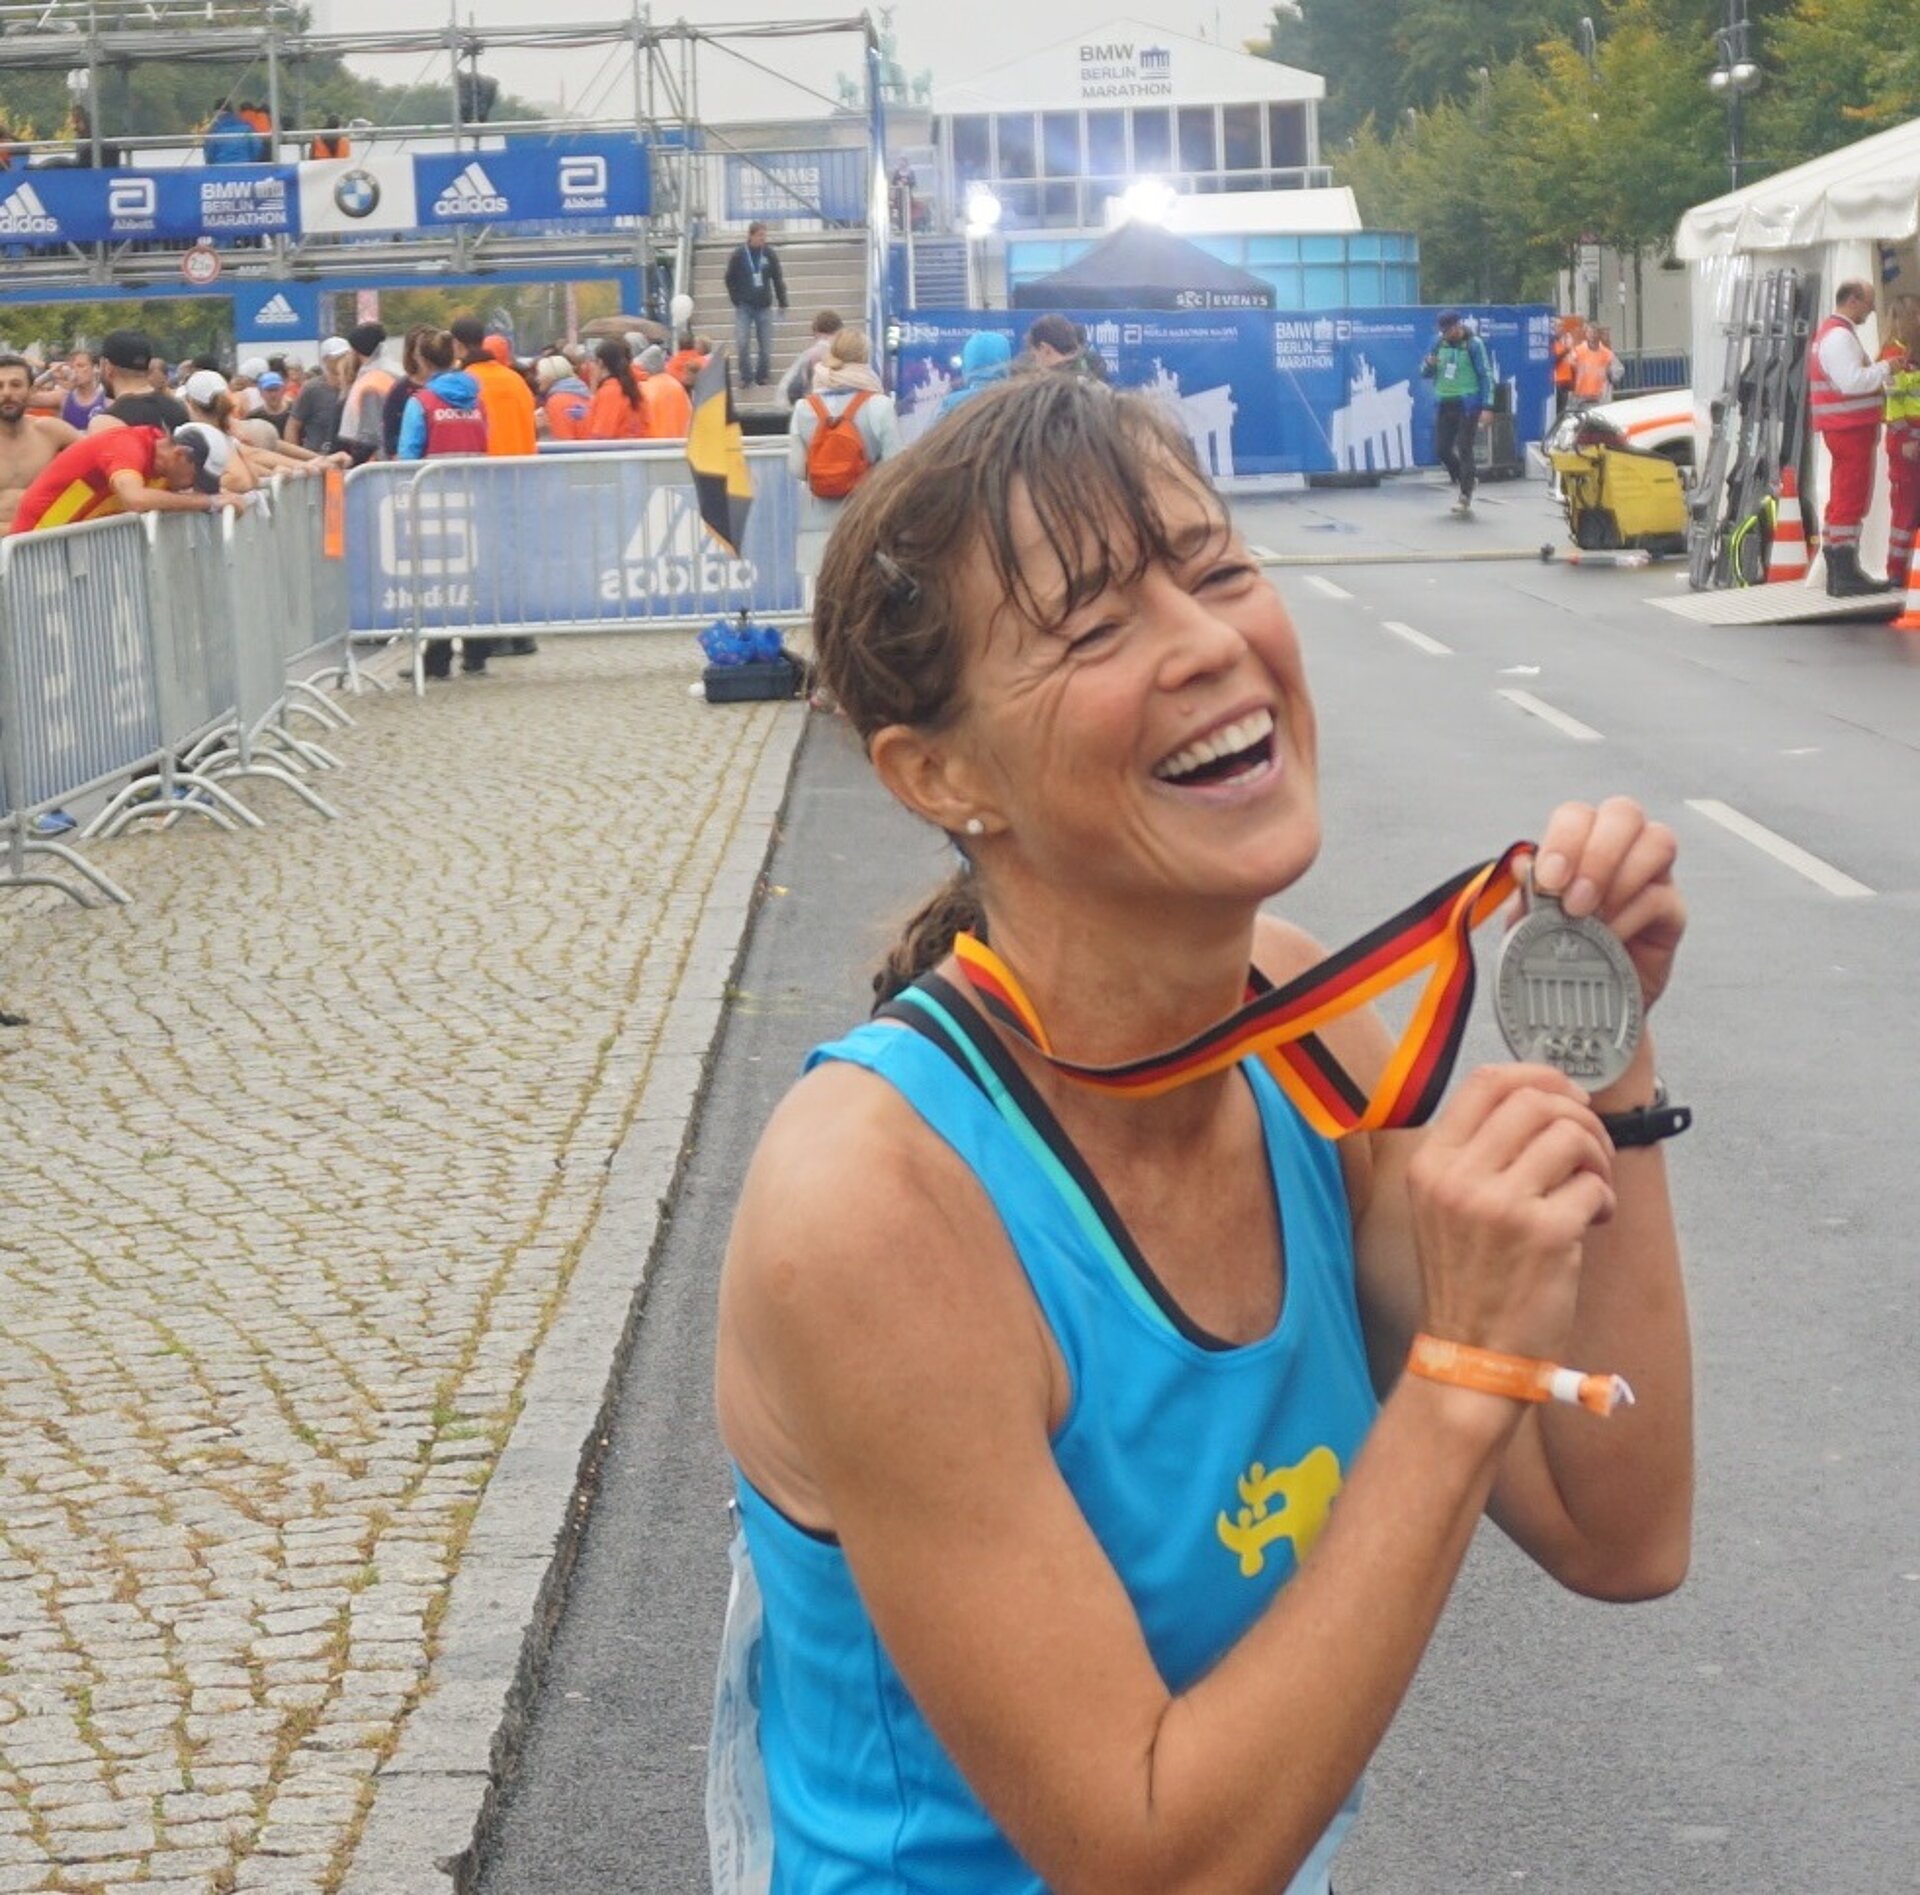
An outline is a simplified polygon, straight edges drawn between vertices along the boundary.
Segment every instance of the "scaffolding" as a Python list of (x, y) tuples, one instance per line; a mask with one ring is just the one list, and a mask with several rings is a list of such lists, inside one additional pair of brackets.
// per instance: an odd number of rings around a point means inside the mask
[[(107, 78), (153, 61), (260, 68), (274, 163), (303, 159), (314, 141), (350, 133), (356, 158), (381, 152), (486, 150), (492, 143), (593, 134), (631, 136), (648, 152), (651, 190), (645, 213), (616, 218), (614, 229), (546, 226), (535, 232), (478, 224), (391, 235), (320, 233), (259, 238), (220, 247), (227, 273), (241, 281), (296, 280), (350, 284), (353, 278), (415, 271), (427, 287), (436, 273), (467, 275), (527, 269), (603, 272), (616, 267), (686, 281), (691, 246), (710, 218), (709, 157), (721, 153), (753, 167), (756, 140), (743, 129), (701, 122), (702, 52), (783, 78), (749, 46), (845, 34), (860, 40), (868, 95), (865, 113), (802, 85), (825, 105), (822, 143), (860, 144), (877, 179), (885, 177), (880, 38), (869, 15), (715, 24), (659, 23), (635, 0), (626, 16), (589, 22), (512, 26), (463, 25), (452, 12), (444, 25), (341, 34), (304, 31), (304, 9), (279, 0), (233, 5), (216, 0), (0, 0), (0, 85), (9, 71), (58, 72), (86, 109), (83, 135), (9, 142), (4, 153), (11, 167), (165, 168), (199, 161), (202, 131), (148, 134), (106, 123)], [(449, 111), (429, 123), (336, 128), (303, 124), (306, 74), (314, 62), (358, 56), (422, 56), (436, 69), (408, 90), (444, 84)], [(501, 121), (473, 113), (482, 57), (505, 52), (595, 49), (625, 57), (625, 87), (603, 86), (594, 110)], [(9, 245), (7, 282), (32, 292), (172, 286), (180, 282), (180, 243), (136, 241)]]

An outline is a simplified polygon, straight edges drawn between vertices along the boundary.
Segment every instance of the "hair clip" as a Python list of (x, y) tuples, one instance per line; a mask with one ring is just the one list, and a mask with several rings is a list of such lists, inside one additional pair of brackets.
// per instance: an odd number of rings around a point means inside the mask
[(920, 585), (891, 557), (883, 551), (875, 551), (874, 560), (886, 583), (888, 604), (895, 609), (911, 609), (919, 603), (922, 595)]

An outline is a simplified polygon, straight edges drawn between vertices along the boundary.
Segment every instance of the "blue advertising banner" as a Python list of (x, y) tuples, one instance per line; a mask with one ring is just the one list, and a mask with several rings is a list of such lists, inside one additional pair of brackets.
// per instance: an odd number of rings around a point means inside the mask
[(731, 557), (703, 526), (683, 450), (646, 449), (493, 461), (435, 463), (423, 480), (417, 464), (375, 463), (350, 474), (346, 487), (351, 627), (357, 633), (409, 630), (417, 619), (424, 628), (623, 625), (651, 620), (708, 622), (719, 615), (797, 613), (805, 603), (795, 560), (799, 484), (786, 471), (784, 441), (748, 451), (756, 491), (740, 558)]
[(235, 341), (243, 345), (310, 340), (320, 337), (320, 286), (316, 282), (233, 282), (231, 289)]
[(816, 150), (760, 151), (747, 155), (729, 155), (725, 161), (725, 202), (727, 219), (732, 222), (819, 219), (831, 224), (857, 225), (865, 222), (872, 180), (867, 152), (856, 148), (825, 148)]
[[(1432, 464), (1434, 399), (1419, 367), (1435, 338), (1437, 309), (1413, 308), (1274, 313), (1085, 312), (1074, 314), (1117, 385), (1140, 388), (1167, 402), (1187, 430), (1201, 464), (1216, 478), (1283, 473), (1377, 472)], [(1007, 333), (1018, 351), (1029, 316), (1025, 313), (939, 311), (906, 318), (897, 379), (902, 432), (909, 440), (926, 429), (958, 379), (958, 355), (968, 335), (985, 328)], [(1521, 441), (1540, 439), (1551, 413), (1550, 312), (1543, 306), (1469, 308), (1487, 348), (1495, 381), (1507, 385)]]
[(424, 154), (414, 157), (414, 193), (420, 227), (459, 223), (550, 222), (642, 216), (649, 209), (649, 171), (644, 147), (634, 139), (579, 139), (469, 153)]
[(161, 240), (192, 244), (204, 236), (214, 239), (298, 234), (297, 166), (238, 165), (145, 171), (38, 168), (8, 175), (0, 191), (0, 243), (23, 241), (44, 244)]
[(464, 153), (380, 156), (289, 165), (185, 165), (150, 170), (43, 167), (0, 174), (0, 252), (14, 245), (48, 246), (123, 241), (193, 242), (316, 234), (382, 233), (457, 223), (527, 223), (606, 226), (646, 214), (651, 194), (646, 147), (635, 138), (573, 138)]

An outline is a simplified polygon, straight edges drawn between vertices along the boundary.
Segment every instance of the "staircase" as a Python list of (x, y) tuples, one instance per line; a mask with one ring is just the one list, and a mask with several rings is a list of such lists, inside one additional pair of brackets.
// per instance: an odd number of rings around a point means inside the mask
[[(770, 406), (786, 413), (777, 385), (800, 352), (810, 343), (812, 318), (823, 308), (835, 308), (850, 325), (865, 321), (867, 289), (867, 244), (865, 236), (794, 234), (770, 239), (781, 265), (790, 298), (788, 311), (774, 310), (773, 389), (742, 388), (736, 362), (735, 399), (741, 411)], [(693, 324), (697, 333), (731, 345), (734, 335), (734, 313), (723, 284), (728, 261), (742, 239), (734, 236), (699, 240), (694, 247), (690, 292), (694, 300)]]
[(922, 310), (968, 308), (968, 283), (966, 239), (917, 237), (914, 244), (914, 306)]

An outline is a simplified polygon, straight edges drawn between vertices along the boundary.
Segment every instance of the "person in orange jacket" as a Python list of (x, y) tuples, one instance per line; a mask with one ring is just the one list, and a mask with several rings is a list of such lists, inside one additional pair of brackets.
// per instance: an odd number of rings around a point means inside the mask
[(1573, 383), (1572, 357), (1584, 326), (1577, 317), (1562, 316), (1559, 320), (1551, 342), (1551, 355), (1556, 417), (1564, 412), (1572, 395)]
[(564, 355), (554, 353), (543, 357), (537, 365), (536, 374), (549, 440), (570, 441), (585, 439), (591, 392)]
[(639, 378), (635, 375), (631, 348), (622, 339), (609, 337), (596, 344), (593, 360), (598, 364), (595, 386), (587, 421), (586, 437), (598, 441), (619, 441), (647, 439), (647, 411)]
[(685, 439), (691, 430), (692, 408), (688, 383), (671, 372), (659, 345), (654, 345), (641, 357), (641, 365), (650, 370), (642, 384), (642, 395), (647, 417), (647, 439)]
[(477, 316), (462, 315), (450, 327), (462, 357), (460, 365), (479, 383), (481, 405), (487, 421), (489, 454), (495, 456), (531, 456), (537, 452), (536, 402), (532, 389), (511, 362), (511, 351), (504, 338), (489, 336)]

